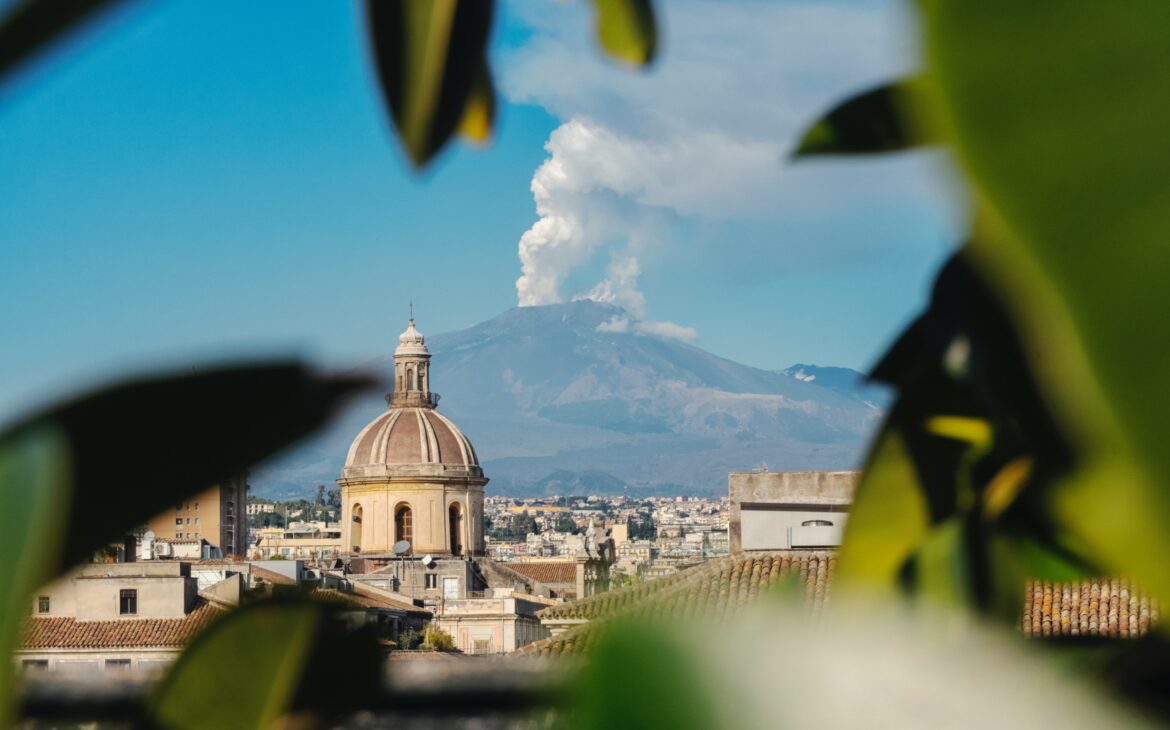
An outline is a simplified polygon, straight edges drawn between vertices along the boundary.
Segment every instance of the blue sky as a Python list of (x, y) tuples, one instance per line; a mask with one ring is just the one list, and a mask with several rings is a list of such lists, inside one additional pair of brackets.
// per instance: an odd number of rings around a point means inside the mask
[[(924, 300), (931, 273), (963, 230), (961, 206), (949, 188), (946, 159), (936, 151), (857, 164), (839, 161), (789, 166), (782, 161), (800, 126), (841, 94), (914, 68), (912, 39), (898, 5), (875, 1), (752, 3), (661, 2), (664, 38), (661, 60), (649, 74), (626, 71), (606, 61), (592, 48), (587, 4), (505, 3), (493, 40), (492, 59), (502, 97), (497, 136), (486, 150), (457, 145), (422, 176), (409, 170), (393, 139), (373, 80), (357, 4), (166, 0), (132, 4), (35, 64), (0, 92), (0, 370), (0, 415), (129, 369), (248, 354), (297, 353), (334, 368), (385, 353), (402, 326), (408, 300), (414, 299), (420, 327), (430, 334), (469, 326), (518, 304), (519, 244), (531, 228), (522, 296), (535, 303), (592, 294), (625, 305), (649, 332), (686, 337), (708, 350), (756, 366), (779, 369), (797, 361), (863, 368)], [(566, 236), (551, 248), (539, 221)], [(545, 196), (534, 203), (534, 174)]]

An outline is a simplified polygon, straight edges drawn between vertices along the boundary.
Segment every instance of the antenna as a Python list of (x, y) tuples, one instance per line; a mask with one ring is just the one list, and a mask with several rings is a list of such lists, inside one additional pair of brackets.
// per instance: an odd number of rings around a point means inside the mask
[(413, 300), (411, 299), (409, 303), (410, 319), (413, 320)]

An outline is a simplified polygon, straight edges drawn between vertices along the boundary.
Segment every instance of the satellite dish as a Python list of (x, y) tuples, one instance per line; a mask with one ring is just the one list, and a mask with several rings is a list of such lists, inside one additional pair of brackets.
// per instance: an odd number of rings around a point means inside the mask
[(435, 560), (431, 557), (432, 556), (428, 554), (422, 558), (422, 562), (425, 566), (429, 568), (433, 568), (437, 564)]
[(394, 554), (400, 556), (405, 554), (411, 550), (411, 543), (406, 540), (402, 540), (395, 543), (392, 548)]
[(144, 533), (143, 538), (144, 540), (151, 541), (155, 540), (156, 536), (154, 532), (150, 530), (148, 530)]

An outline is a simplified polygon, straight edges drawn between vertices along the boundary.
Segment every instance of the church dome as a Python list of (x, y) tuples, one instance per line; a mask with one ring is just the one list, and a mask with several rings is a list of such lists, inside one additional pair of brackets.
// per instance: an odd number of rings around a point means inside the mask
[(416, 475), (423, 471), (432, 471), (438, 474), (478, 476), (482, 474), (474, 448), (462, 431), (450, 420), (432, 408), (391, 408), (366, 426), (354, 440), (348, 453), (344, 472), (345, 476)]
[(430, 355), (423, 335), (416, 328), (412, 316), (406, 330), (400, 336), (394, 354), (395, 370), (393, 391), (387, 396), (388, 410), (369, 423), (352, 442), (342, 474), (343, 478), (445, 477), (482, 480), (483, 476), (475, 451), (469, 440), (452, 421), (437, 411), (438, 395), (430, 391)]

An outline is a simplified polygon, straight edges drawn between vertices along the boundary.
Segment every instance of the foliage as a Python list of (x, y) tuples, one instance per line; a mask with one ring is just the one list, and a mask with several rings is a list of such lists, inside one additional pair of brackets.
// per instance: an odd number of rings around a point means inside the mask
[[(179, 501), (236, 474), (323, 423), (344, 397), (371, 383), (363, 378), (318, 376), (293, 363), (208, 369), (200, 372), (129, 381), (47, 409), (18, 422), (0, 433), (0, 478), (10, 527), (5, 531), (10, 555), (22, 557), (7, 569), (9, 603), (0, 622), (0, 653), (10, 654), (31, 592), (45, 581)], [(107, 488), (117, 483), (121, 498), (110, 500)], [(5, 696), (0, 702), (0, 717), (8, 713)], [(11, 664), (5, 661), (0, 672), (11, 672)]]
[(555, 526), (555, 531), (570, 534), (578, 534), (582, 531), (569, 513), (560, 513)]
[[(154, 692), (150, 701), (151, 715), (170, 728), (237, 727), (270, 727), (275, 719), (292, 713), (333, 714), (347, 711), (352, 706), (371, 703), (380, 691), (383, 660), (370, 630), (355, 632), (344, 627), (337, 608), (321, 601), (285, 598), (256, 601), (232, 612), (197, 637)], [(249, 662), (238, 661), (244, 655)]]
[(634, 520), (632, 516), (627, 518), (627, 523), (628, 535), (630, 540), (655, 540), (657, 537), (657, 528), (654, 522), (652, 514), (647, 512), (638, 512), (638, 520)]
[(422, 633), (419, 648), (424, 650), (433, 651), (452, 651), (456, 649), (453, 637), (447, 632), (435, 625), (429, 624)]

